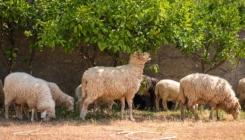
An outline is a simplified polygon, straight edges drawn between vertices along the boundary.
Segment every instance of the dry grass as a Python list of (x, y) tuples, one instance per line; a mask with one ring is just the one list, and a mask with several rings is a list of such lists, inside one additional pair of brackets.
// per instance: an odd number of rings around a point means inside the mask
[[(6, 139), (10, 140), (14, 139), (23, 140), (49, 139), (56, 140), (68, 140), (97, 139), (101, 140), (114, 139), (159, 139), (165, 137), (176, 137), (177, 140), (181, 139), (185, 140), (192, 139), (231, 139), (245, 139), (245, 112), (240, 113), (239, 119), (233, 120), (231, 115), (228, 115), (221, 111), (221, 121), (216, 121), (215, 119), (211, 121), (208, 120), (208, 115), (209, 111), (205, 110), (198, 111), (202, 120), (196, 122), (188, 111), (187, 114), (187, 118), (185, 122), (179, 121), (180, 111), (170, 112), (171, 111), (165, 112), (139, 111), (134, 110), (134, 116), (137, 122), (132, 122), (128, 120), (119, 120), (119, 111), (110, 112), (105, 115), (99, 114), (95, 115), (89, 114), (87, 121), (82, 121), (73, 116), (65, 117), (61, 117), (55, 120), (48, 122), (43, 122), (37, 121), (31, 124), (30, 120), (19, 120), (14, 117), (8, 120), (3, 117), (5, 112), (1, 111), (0, 122), (0, 133), (1, 131), (0, 139)], [(57, 115), (63, 115), (61, 113)]]

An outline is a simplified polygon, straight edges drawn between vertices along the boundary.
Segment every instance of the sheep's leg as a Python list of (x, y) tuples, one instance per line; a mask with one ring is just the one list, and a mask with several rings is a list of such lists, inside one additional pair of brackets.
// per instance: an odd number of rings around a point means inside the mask
[[(38, 115), (38, 113), (36, 109), (34, 115), (35, 115), (35, 119), (38, 120), (39, 120)], [(29, 115), (29, 114), (28, 113), (28, 115)]]
[(151, 106), (152, 110), (154, 106), (154, 100), (155, 96), (154, 92), (152, 93), (150, 93)]
[(83, 98), (79, 98), (78, 102), (79, 104), (79, 110), (82, 110), (83, 102), (84, 104), (85, 97)]
[(209, 119), (212, 120), (213, 114), (213, 109), (215, 108), (211, 107)]
[(124, 116), (125, 103), (125, 97), (123, 97), (120, 99), (121, 104), (121, 108), (120, 117), (122, 121), (124, 119), (123, 114)]
[(8, 119), (9, 119), (9, 105), (6, 105), (5, 103), (5, 118)]
[(25, 116), (29, 119), (30, 119), (29, 110), (29, 108), (27, 104), (25, 104), (24, 106), (23, 104), (23, 109)]
[(88, 105), (92, 103), (92, 101), (93, 103), (96, 98), (97, 97), (87, 97), (84, 101), (82, 105), (82, 109), (80, 114), (80, 118), (83, 120), (85, 120), (86, 115), (87, 111), (87, 109)]
[(160, 97), (158, 96), (157, 95), (155, 100), (156, 104), (156, 110), (159, 111), (160, 109), (159, 110), (159, 105)]
[(218, 114), (218, 109), (216, 107), (216, 112), (217, 120), (220, 121), (220, 118)]
[(174, 105), (172, 106), (174, 106), (173, 109), (176, 110), (179, 104), (179, 102), (175, 101)]
[(164, 111), (168, 111), (167, 102), (167, 100), (163, 99), (162, 100), (162, 104), (164, 108)]
[(13, 103), (15, 112), (16, 112), (16, 115), (18, 119), (22, 119), (21, 114), (21, 105), (17, 104), (18, 103)]
[(35, 108), (33, 108), (32, 111), (31, 121), (34, 122), (34, 120)]
[(180, 103), (181, 113), (181, 120), (184, 121), (185, 115), (185, 106), (187, 106), (182, 103)]
[(199, 118), (195, 110), (195, 105), (190, 106), (188, 107), (192, 113), (195, 117), (195, 120), (199, 120)]
[(135, 120), (132, 115), (132, 102), (133, 104), (132, 98), (127, 98), (127, 102), (129, 107), (129, 117), (131, 121), (135, 121)]

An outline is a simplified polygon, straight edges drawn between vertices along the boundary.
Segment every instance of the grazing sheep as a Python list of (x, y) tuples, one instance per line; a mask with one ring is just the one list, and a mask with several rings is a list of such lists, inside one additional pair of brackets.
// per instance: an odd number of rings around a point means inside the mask
[(156, 98), (155, 103), (156, 101), (156, 108), (158, 112), (159, 110), (159, 102), (161, 98), (162, 100), (162, 104), (164, 108), (165, 111), (168, 110), (167, 101), (173, 101), (175, 102), (175, 106), (174, 109), (176, 109), (180, 101), (179, 92), (180, 83), (173, 80), (170, 80), (166, 79), (158, 82), (155, 87), (155, 94)]
[(209, 103), (211, 107), (211, 111), (210, 114), (209, 119), (212, 119), (212, 115), (213, 109), (216, 109), (217, 119), (217, 120), (221, 120), (220, 119), (218, 115), (218, 109), (222, 109), (223, 110), (227, 113), (232, 115), (234, 119), (236, 119), (238, 115), (241, 108), (237, 98), (236, 99), (235, 94), (230, 84), (224, 79), (206, 74), (202, 74), (196, 73), (197, 74), (192, 74), (188, 75), (180, 80), (180, 84), (181, 112), (181, 119), (184, 120), (184, 109), (186, 105), (191, 111), (195, 117), (196, 120), (200, 119), (199, 118), (195, 111), (195, 105), (198, 104), (204, 104)]
[[(56, 84), (52, 82), (47, 82), (48, 85), (50, 89), (52, 96), (53, 100), (55, 101), (55, 105), (56, 107), (58, 106), (62, 106), (68, 108), (69, 111), (74, 111), (74, 98), (70, 96), (62, 91), (61, 90), (57, 85), (58, 84)], [(29, 109), (27, 105), (23, 105), (22, 104), (21, 109), (23, 109), (24, 113), (27, 118), (29, 118)], [(16, 112), (18, 112), (18, 106)], [(16, 114), (20, 114), (22, 113), (18, 113)], [(21, 111), (20, 109), (19, 111)]]
[(36, 110), (41, 112), (41, 117), (44, 121), (48, 121), (52, 118), (56, 118), (55, 111), (55, 103), (52, 97), (50, 89), (48, 85), (44, 80), (37, 78), (34, 77), (26, 73), (20, 72), (16, 72), (9, 74), (5, 79), (5, 84), (3, 89), (5, 97), (5, 118), (8, 119), (9, 117), (9, 106), (13, 103), (20, 104), (18, 105), (27, 104), (30, 109), (32, 110), (32, 114), (31, 121), (34, 121), (34, 114)]
[(81, 105), (80, 106), (81, 111), (80, 114), (80, 118), (85, 119), (86, 114), (88, 105), (97, 99), (104, 100), (111, 100), (120, 99), (121, 103), (121, 111), (120, 116), (123, 120), (123, 113), (125, 106), (125, 100), (126, 98), (129, 108), (129, 117), (131, 121), (135, 121), (132, 115), (132, 100), (135, 94), (139, 89), (142, 79), (143, 69), (146, 62), (150, 60), (150, 55), (147, 53), (136, 52), (130, 56), (129, 64), (115, 67), (94, 67), (90, 68), (84, 72), (82, 79), (82, 97), (80, 101)]
[[(113, 100), (103, 100), (105, 101), (101, 100), (97, 99), (96, 101), (95, 99), (94, 110), (101, 110), (103, 105), (106, 104), (108, 105), (108, 109), (111, 110), (112, 110), (113, 105), (117, 105), (116, 104)], [(79, 100), (81, 98), (82, 92), (81, 87), (82, 89), (81, 85), (81, 83), (75, 90), (75, 97), (77, 100), (76, 105), (80, 105)]]
[(71, 111), (74, 111), (74, 98), (65, 93), (61, 91), (59, 87), (57, 86), (58, 85), (52, 82), (47, 82), (49, 87), (51, 91), (52, 97), (53, 98), (55, 102), (55, 106), (63, 106), (67, 108)]
[(244, 108), (245, 108), (244, 103), (245, 105), (245, 78), (241, 79), (240, 79), (238, 83), (237, 92), (238, 97), (239, 99), (240, 105)]

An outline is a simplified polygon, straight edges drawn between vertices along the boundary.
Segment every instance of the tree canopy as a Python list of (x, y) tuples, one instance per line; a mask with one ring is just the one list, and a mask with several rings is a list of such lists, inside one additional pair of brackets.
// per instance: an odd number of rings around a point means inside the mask
[(18, 46), (15, 45), (18, 40), (15, 33), (24, 34), (30, 39), (30, 52), (37, 48), (41, 50), (44, 47), (50, 47), (54, 49), (61, 46), (65, 52), (72, 52), (78, 46), (85, 59), (89, 60), (91, 66), (95, 66), (95, 59), (100, 50), (118, 58), (123, 53), (131, 53), (137, 50), (144, 51), (150, 51), (156, 53), (158, 49), (161, 45), (171, 44), (181, 50), (184, 55), (195, 57), (201, 64), (202, 68), (202, 72), (207, 73), (216, 68), (229, 61), (233, 64), (237, 62), (237, 59), (245, 57), (244, 49), (245, 45), (244, 40), (240, 39), (238, 33), (245, 28), (245, 2), (237, 0), (219, 0), (215, 1), (209, 0), (204, 1), (194, 0), (139, 0), (123, 0), (119, 1), (113, 0), (85, 0), (81, 1), (77, 0), (41, 0), (37, 1), (27, 0), (0, 0), (0, 29), (1, 35), (7, 35), (12, 45), (1, 49), (5, 57), (6, 63), (11, 67), (9, 60), (13, 60), (17, 55)]

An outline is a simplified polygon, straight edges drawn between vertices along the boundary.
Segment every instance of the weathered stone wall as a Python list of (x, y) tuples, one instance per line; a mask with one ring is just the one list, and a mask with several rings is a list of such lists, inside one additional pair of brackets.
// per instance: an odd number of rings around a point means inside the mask
[[(76, 49), (73, 53), (69, 54), (64, 53), (61, 48), (56, 48), (54, 51), (49, 48), (44, 48), (43, 51), (36, 50), (31, 69), (33, 75), (40, 78), (57, 83), (60, 88), (67, 93), (71, 95), (74, 94), (74, 90), (80, 83), (83, 72), (89, 67), (85, 61)], [(159, 49), (157, 54), (152, 54), (152, 60), (146, 64), (144, 74), (161, 79), (172, 79), (178, 81), (183, 77), (190, 73), (201, 72), (199, 64), (195, 61), (181, 54), (178, 49), (170, 46), (164, 46)], [(241, 64), (235, 67), (223, 66), (221, 68), (214, 71), (210, 74), (219, 76), (229, 81), (233, 87), (236, 92), (237, 85), (238, 81), (245, 76), (245, 60), (241, 60)], [(28, 47), (23, 47), (23, 46), (27, 46), (27, 40), (23, 40), (20, 48), (26, 48), (24, 49), (19, 49), (18, 54), (18, 59), (15, 59), (15, 64), (13, 65), (12, 72), (20, 71), (29, 73), (28, 63), (22, 61), (26, 56), (30, 55)], [(97, 66), (113, 66), (114, 60), (109, 56), (105, 54), (100, 53), (97, 59)], [(155, 73), (147, 68), (148, 66), (154, 64), (159, 64), (159, 72)], [(6, 71), (4, 70), (2, 60), (0, 60), (0, 78), (4, 80), (4, 75)], [(128, 61), (128, 57), (124, 60)], [(244, 33), (240, 35), (245, 36)]]

